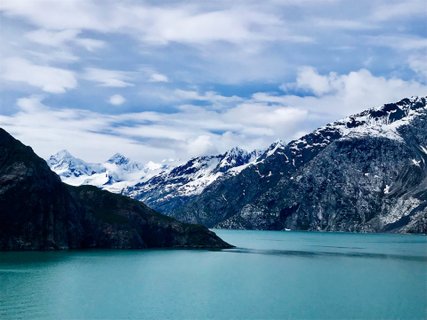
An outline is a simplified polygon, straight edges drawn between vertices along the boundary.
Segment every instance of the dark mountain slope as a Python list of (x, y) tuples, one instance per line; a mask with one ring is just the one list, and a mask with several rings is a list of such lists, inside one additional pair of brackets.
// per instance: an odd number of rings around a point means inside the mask
[(31, 148), (24, 145), (0, 128), (0, 250), (27, 250), (81, 248), (138, 248), (161, 247), (222, 248), (230, 247), (214, 234), (202, 226), (185, 224), (159, 214), (145, 206), (143, 203), (91, 187), (74, 187), (63, 184), (57, 175), (51, 172), (45, 161), (38, 157)]
[(228, 228), (264, 229), (282, 230), (286, 228), (302, 230), (361, 231), (426, 232), (426, 193), (427, 187), (426, 172), (427, 150), (427, 110), (425, 98), (412, 98), (366, 111), (328, 125), (284, 146), (276, 147), (237, 175), (226, 180), (215, 182), (175, 214), (181, 220), (202, 223), (206, 225)]

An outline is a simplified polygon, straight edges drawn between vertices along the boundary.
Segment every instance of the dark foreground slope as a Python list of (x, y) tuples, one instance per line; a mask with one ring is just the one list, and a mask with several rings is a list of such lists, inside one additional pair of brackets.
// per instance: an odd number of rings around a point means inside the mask
[(38, 157), (30, 147), (24, 145), (0, 128), (0, 250), (27, 250), (81, 248), (122, 248), (178, 247), (199, 248), (224, 248), (231, 247), (203, 226), (181, 223), (172, 218), (158, 214), (140, 202), (91, 187), (73, 187), (63, 184), (58, 176), (51, 171), (44, 160)]
[(211, 227), (246, 229), (267, 229), (280, 230), (284, 229), (369, 232), (402, 232), (427, 233), (427, 98), (411, 98), (372, 109), (325, 126), (285, 146), (276, 146), (239, 174), (226, 180), (215, 182), (173, 214), (179, 220), (196, 222)]

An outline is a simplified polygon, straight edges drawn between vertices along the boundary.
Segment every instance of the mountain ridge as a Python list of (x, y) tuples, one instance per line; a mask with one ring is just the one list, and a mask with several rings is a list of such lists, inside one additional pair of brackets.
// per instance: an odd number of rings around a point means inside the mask
[[(276, 194), (274, 190), (292, 189), (297, 194), (305, 193), (310, 194), (311, 190), (301, 190), (297, 185), (304, 175), (302, 171), (313, 172), (319, 171), (310, 162), (316, 163), (332, 149), (338, 153), (327, 158), (329, 162), (334, 163), (334, 157), (344, 157), (342, 150), (334, 147), (347, 145), (346, 153), (358, 153), (364, 144), (375, 146), (378, 152), (367, 147), (366, 152), (372, 153), (372, 159), (362, 161), (374, 161), (383, 151), (396, 161), (397, 170), (386, 157), (380, 159), (392, 174), (381, 171), (383, 183), (381, 187), (372, 181), (377, 189), (373, 190), (363, 189), (367, 193), (386, 192), (387, 197), (378, 197), (376, 207), (370, 209), (382, 211), (391, 210), (391, 215), (396, 215), (397, 204), (384, 205), (389, 199), (397, 194), (399, 188), (391, 183), (392, 178), (396, 180), (408, 161), (414, 165), (424, 166), (427, 152), (427, 143), (413, 144), (414, 139), (425, 141), (425, 134), (423, 130), (424, 116), (426, 112), (426, 97), (413, 97), (366, 110), (325, 125), (302, 137), (291, 141), (287, 144), (279, 140), (273, 143), (262, 152), (242, 152), (239, 148), (231, 149), (229, 153), (241, 158), (222, 172), (216, 167), (227, 154), (192, 158), (187, 163), (156, 174), (149, 179), (124, 188), (121, 192), (134, 198), (145, 201), (151, 206), (165, 213), (187, 222), (200, 223), (210, 227), (236, 228), (299, 229), (313, 228), (322, 230), (326, 228), (333, 230), (340, 227), (325, 225), (310, 226), (282, 221), (283, 217), (293, 215), (302, 210), (301, 201), (296, 201), (292, 204), (282, 202), (283, 208), (277, 209), (273, 205), (280, 192)], [(367, 230), (376, 231), (390, 228), (378, 220), (373, 227), (359, 225), (360, 231)], [(355, 172), (343, 162), (343, 170), (348, 170), (362, 182), (367, 176)], [(343, 177), (334, 177), (340, 185), (347, 178)], [(210, 160), (213, 164), (204, 174), (196, 175), (209, 167)], [(420, 119), (421, 124), (417, 127), (412, 124)], [(401, 151), (401, 155), (393, 153), (393, 148)], [(350, 230), (351, 226), (343, 225), (341, 229)], [(369, 175), (375, 176), (375, 172), (363, 172)], [(276, 213), (272, 216), (266, 213), (269, 210)], [(323, 174), (334, 175), (326, 170)], [(280, 197), (289, 197), (281, 192)], [(319, 217), (324, 214), (317, 212)], [(406, 193), (401, 190), (401, 196)]]
[(90, 186), (75, 187), (62, 183), (59, 176), (52, 172), (45, 161), (37, 156), (30, 147), (24, 145), (0, 127), (0, 250), (38, 250), (96, 248), (139, 249), (156, 247), (221, 248), (231, 247), (203, 226), (186, 224), (158, 213), (140, 202)]

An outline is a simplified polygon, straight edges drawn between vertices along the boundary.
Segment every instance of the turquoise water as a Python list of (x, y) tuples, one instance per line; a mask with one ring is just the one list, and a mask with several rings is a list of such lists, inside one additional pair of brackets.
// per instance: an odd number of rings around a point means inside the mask
[(238, 248), (225, 251), (179, 250), (42, 252), (0, 253), (0, 319), (88, 319), (298, 319), (427, 319), (427, 237), (404, 235), (286, 232), (217, 230), (218, 235)]

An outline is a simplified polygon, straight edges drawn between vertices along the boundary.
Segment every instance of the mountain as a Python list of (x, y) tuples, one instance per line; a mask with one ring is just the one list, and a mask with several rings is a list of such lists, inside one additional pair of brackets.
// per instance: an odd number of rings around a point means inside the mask
[(104, 163), (100, 164), (90, 164), (74, 157), (64, 150), (50, 157), (47, 161), (51, 169), (59, 175), (64, 183), (75, 185), (93, 185), (112, 192), (120, 193), (144, 202), (151, 207), (155, 207), (169, 215), (173, 215), (173, 211), (194, 196), (198, 195), (209, 185), (218, 179), (224, 179), (230, 176), (236, 175), (259, 156), (259, 151), (248, 152), (240, 148), (236, 147), (220, 155), (196, 157), (181, 165), (173, 166), (164, 162), (160, 164), (151, 161), (144, 165), (130, 160), (121, 154), (116, 154)]
[(352, 231), (365, 232), (408, 232), (427, 233), (427, 116), (426, 97), (407, 99), (375, 108), (327, 125), (286, 145), (281, 142), (274, 143), (257, 159), (239, 173), (226, 179), (215, 181), (173, 214), (180, 220), (200, 223), (210, 227), (247, 229)]
[[(256, 151), (249, 153), (236, 147), (222, 155), (196, 157), (182, 165), (162, 168), (155, 172), (130, 181), (124, 180), (112, 190), (145, 202), (156, 210), (185, 222), (199, 223), (208, 227), (245, 229), (354, 231), (363, 232), (427, 232), (425, 163), (427, 154), (426, 97), (415, 97), (368, 110), (329, 124), (287, 144), (280, 140), (273, 143), (263, 152)], [(106, 183), (102, 188), (112, 188)], [(96, 184), (86, 179), (87, 184)]]
[[(140, 202), (90, 186), (76, 187), (64, 184), (56, 174), (52, 172), (46, 162), (35, 154), (31, 148), (24, 145), (0, 128), (0, 250), (31, 250), (81, 248), (140, 248), (163, 247), (216, 248), (231, 247), (203, 226), (182, 223), (172, 218), (161, 215)], [(88, 172), (86, 167), (77, 162), (70, 166), (72, 158), (66, 152), (62, 152), (63, 165), (69, 167), (73, 174)]]
[(95, 164), (91, 164), (87, 163), (80, 159), (76, 158), (70, 154), (67, 150), (62, 150), (52, 156), (46, 161), (53, 171), (55, 171), (59, 175), (65, 178), (77, 178), (83, 176), (87, 176), (104, 171), (101, 165)]
[(62, 181), (68, 184), (76, 186), (83, 185), (93, 185), (112, 192), (119, 193), (124, 189), (141, 181), (148, 179), (152, 176), (168, 168), (168, 164), (159, 164), (150, 162), (145, 165), (131, 160), (118, 152), (103, 163), (88, 163), (71, 155), (67, 150), (62, 150), (48, 158), (47, 162), (52, 171), (59, 175)]
[(202, 193), (208, 186), (216, 181), (226, 179), (229, 177), (237, 174), (251, 162), (257, 158), (258, 152), (254, 151), (250, 153), (242, 149), (236, 147), (223, 154), (210, 156), (204, 156), (192, 158), (186, 163), (164, 171), (154, 176), (149, 179), (128, 187), (121, 192), (133, 198), (143, 201), (168, 215), (173, 215), (173, 211), (177, 210), (184, 204), (194, 197)]

